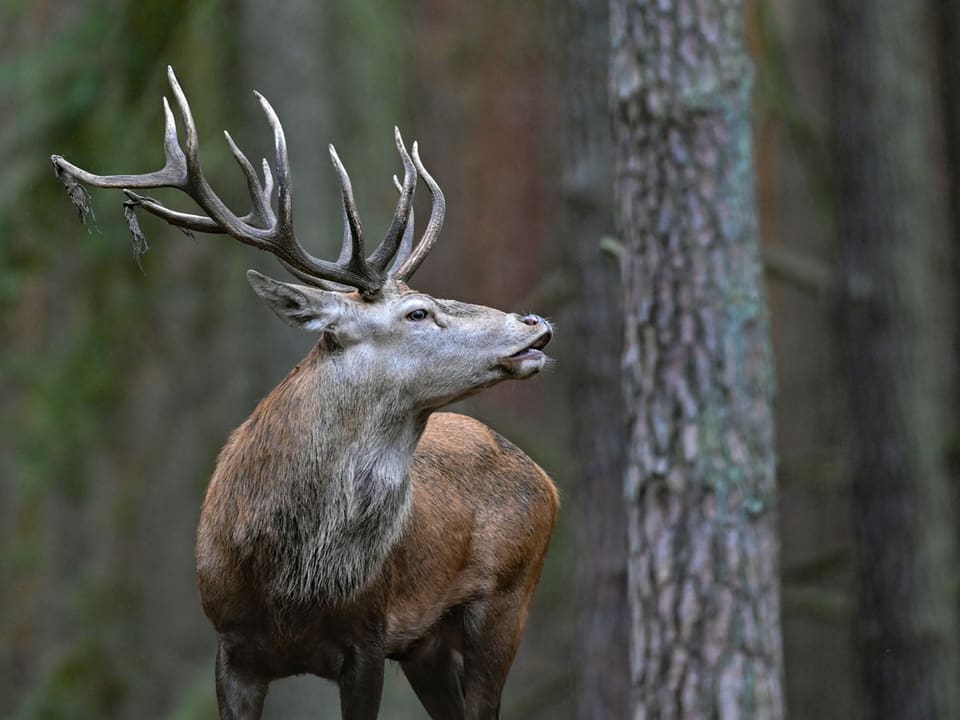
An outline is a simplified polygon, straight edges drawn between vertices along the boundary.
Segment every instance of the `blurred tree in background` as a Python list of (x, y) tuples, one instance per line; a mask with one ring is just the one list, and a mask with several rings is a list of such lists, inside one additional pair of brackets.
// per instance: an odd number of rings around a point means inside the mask
[[(151, 170), (160, 161), (165, 64), (174, 64), (199, 121), (206, 174), (240, 208), (246, 191), (218, 131), (226, 127), (251, 156), (270, 152), (270, 136), (250, 89), (269, 96), (287, 129), (297, 193), (298, 234), (318, 255), (335, 256), (340, 234), (338, 197), (325, 146), (333, 141), (349, 167), (369, 232), (385, 227), (395, 202), (393, 125), (415, 140), (450, 201), (443, 239), (417, 277), (426, 292), (557, 318), (556, 369), (531, 383), (498, 386), (461, 407), (511, 437), (560, 481), (565, 504), (523, 645), (507, 686), (503, 715), (514, 718), (604, 718), (627, 714), (626, 519), (622, 473), (627, 425), (638, 417), (619, 408), (620, 296), (683, 299), (693, 261), (669, 243), (699, 223), (695, 209), (667, 202), (685, 189), (667, 181), (687, 146), (685, 131), (663, 146), (650, 123), (633, 148), (659, 160), (631, 212), (652, 212), (648, 233), (612, 238), (613, 183), (638, 182), (637, 169), (612, 150), (606, 72), (610, 38), (607, 2), (332, 2), (13, 0), (0, 7), (0, 608), (0, 716), (18, 718), (213, 717), (213, 634), (200, 610), (193, 572), (194, 531), (203, 490), (226, 435), (308, 349), (309, 340), (276, 322), (246, 288), (246, 267), (282, 276), (273, 260), (213, 236), (192, 238), (144, 218), (151, 251), (137, 268), (116, 195), (95, 194), (96, 224), (80, 226), (47, 161), (54, 151), (98, 172)], [(795, 718), (891, 717), (895, 705), (914, 718), (956, 715), (957, 599), (957, 320), (959, 7), (955, 0), (868, 4), (822, 0), (747, 0), (743, 15), (727, 10), (731, 25), (743, 22), (756, 67), (753, 125), (754, 165), (777, 383), (775, 416), (780, 504), (786, 709)], [(266, 717), (338, 717), (337, 693), (316, 678), (297, 678), (272, 686)], [(423, 714), (399, 673), (389, 673), (383, 717), (418, 718)], [(686, 28), (703, 24), (696, 12), (726, 4), (668, 1), (643, 5)], [(726, 201), (749, 202), (742, 116), (739, 143), (716, 142), (741, 160)], [(667, 619), (639, 618), (657, 632), (710, 617), (664, 600)], [(628, 260), (622, 287), (616, 255), (642, 246), (661, 251), (656, 273)], [(698, 63), (691, 48), (660, 33), (649, 36), (672, 63)], [(681, 541), (668, 546), (656, 532), (669, 566), (690, 561)], [(728, 314), (750, 305), (730, 280)], [(729, 278), (749, 276), (754, 259), (732, 262)], [(765, 447), (772, 427), (761, 413), (754, 442)], [(639, 514), (630, 494), (635, 522), (656, 520), (655, 505)], [(772, 500), (764, 495), (758, 523), (767, 523)], [(631, 332), (648, 333), (655, 323), (633, 322)], [(664, 340), (661, 359), (679, 351)], [(670, 429), (685, 416), (664, 413)]]
[(843, 266), (842, 327), (848, 378), (857, 581), (856, 633), (865, 698), (864, 717), (943, 718), (960, 716), (960, 628), (956, 580), (956, 509), (952, 486), (956, 481), (957, 334), (955, 325), (957, 268), (944, 179), (957, 169), (944, 163), (943, 116), (938, 100), (934, 60), (926, 34), (935, 18), (928, 3), (837, 2), (834, 16), (836, 193)]
[(610, 28), (607, 4), (593, 0), (567, 0), (562, 19), (559, 84), (560, 139), (558, 143), (560, 190), (563, 202), (558, 225), (565, 247), (565, 273), (572, 297), (569, 328), (580, 345), (597, 351), (573, 353), (564, 358), (563, 372), (567, 375), (576, 458), (577, 481), (572, 485), (567, 511), (576, 517), (578, 609), (575, 642), (575, 670), (578, 678), (577, 717), (582, 720), (627, 717), (629, 705), (627, 574), (626, 515), (623, 511), (623, 470), (625, 450), (625, 418), (620, 381), (622, 321), (619, 275), (616, 257), (609, 249), (613, 231), (613, 144), (608, 122), (607, 68)]

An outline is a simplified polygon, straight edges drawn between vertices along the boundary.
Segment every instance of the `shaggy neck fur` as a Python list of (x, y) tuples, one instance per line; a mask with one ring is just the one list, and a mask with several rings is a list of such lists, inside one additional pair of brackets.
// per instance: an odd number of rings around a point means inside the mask
[[(317, 346), (259, 406), (231, 438), (220, 459), (214, 480), (227, 481), (234, 487), (237, 524), (231, 531), (236, 547), (244, 548), (258, 575), (277, 601), (334, 604), (345, 601), (369, 584), (403, 530), (410, 504), (409, 467), (426, 419), (416, 417), (384, 378), (359, 383), (339, 355)], [(234, 477), (215, 477), (230, 472)]]

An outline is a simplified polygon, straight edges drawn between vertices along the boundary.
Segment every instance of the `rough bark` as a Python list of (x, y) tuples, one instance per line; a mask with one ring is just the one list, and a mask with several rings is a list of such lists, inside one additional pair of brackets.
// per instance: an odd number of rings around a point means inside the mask
[(629, 540), (629, 599), (632, 617), (630, 664), (634, 718), (777, 718), (783, 715), (772, 403), (773, 384), (765, 302), (762, 291), (752, 168), (750, 120), (751, 65), (743, 47), (743, 4), (727, 0), (655, 3), (615, 0), (612, 4), (611, 103), (615, 132), (617, 220), (624, 245), (624, 378), (629, 437), (625, 478)]
[(568, 505), (578, 513), (578, 609), (576, 634), (577, 716), (583, 720), (627, 717), (629, 704), (628, 641), (624, 630), (628, 621), (626, 589), (626, 517), (623, 511), (622, 481), (625, 433), (619, 359), (622, 330), (620, 291), (615, 258), (603, 250), (602, 238), (612, 235), (612, 141), (608, 119), (607, 70), (606, 56), (609, 43), (608, 3), (604, 0), (568, 0), (565, 6), (562, 47), (562, 83), (559, 100), (565, 110), (561, 162), (563, 205), (558, 228), (564, 238), (573, 285), (570, 319), (579, 350), (564, 362), (572, 408), (574, 446), (578, 462), (574, 501)]
[(956, 554), (948, 452), (956, 397), (954, 301), (950, 290), (952, 255), (946, 241), (947, 213), (938, 169), (942, 151), (930, 48), (930, 4), (885, 0), (867, 4), (846, 0), (836, 3), (834, 22), (836, 56), (834, 138), (845, 288), (841, 313), (846, 344), (858, 594), (855, 625), (865, 703), (864, 717), (944, 718), (960, 716), (956, 679), (960, 671), (955, 583)]

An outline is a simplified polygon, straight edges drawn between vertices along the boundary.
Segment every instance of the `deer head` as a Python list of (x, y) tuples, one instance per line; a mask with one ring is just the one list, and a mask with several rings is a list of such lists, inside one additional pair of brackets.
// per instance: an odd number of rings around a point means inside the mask
[[(190, 107), (171, 67), (167, 74), (185, 133), (185, 145), (181, 147), (172, 110), (164, 97), (166, 165), (160, 170), (140, 175), (94, 175), (54, 154), (51, 161), (75, 202), (82, 205), (84, 193), (78, 182), (100, 187), (122, 189), (127, 198), (124, 204), (135, 236), (140, 234), (133, 213), (140, 208), (185, 231), (222, 234), (275, 255), (302, 284), (281, 283), (250, 270), (248, 278), (255, 291), (283, 321), (321, 335), (319, 346), (350, 371), (343, 381), (388, 388), (407, 409), (431, 410), (507, 378), (526, 378), (542, 370), (546, 359), (541, 350), (553, 335), (549, 323), (537, 315), (520, 316), (477, 305), (438, 299), (410, 289), (406, 284), (436, 242), (444, 218), (445, 202), (442, 191), (423, 165), (415, 141), (409, 154), (397, 129), (394, 137), (404, 168), (403, 183), (393, 177), (400, 196), (386, 236), (369, 256), (365, 255), (363, 230), (349, 177), (332, 144), (329, 154), (339, 177), (344, 210), (342, 248), (336, 263), (317, 258), (305, 250), (294, 234), (291, 178), (284, 132), (275, 111), (262, 95), (255, 93), (273, 131), (276, 151), (277, 210), (273, 208), (274, 177), (267, 159), (262, 160), (262, 179), (226, 131), (226, 140), (245, 177), (252, 204), (249, 214), (237, 217), (213, 190), (201, 171), (198, 136)], [(178, 212), (132, 190), (159, 187), (177, 188), (193, 199), (206, 215)], [(426, 182), (432, 197), (431, 215), (421, 239), (415, 244), (413, 202), (418, 176)]]

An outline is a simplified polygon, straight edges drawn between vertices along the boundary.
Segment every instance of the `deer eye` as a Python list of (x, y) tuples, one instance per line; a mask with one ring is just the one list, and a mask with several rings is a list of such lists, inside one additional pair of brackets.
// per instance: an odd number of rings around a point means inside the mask
[(424, 320), (428, 318), (430, 314), (427, 310), (422, 308), (419, 308), (414, 310), (407, 314), (406, 319), (413, 321), (420, 321)]

